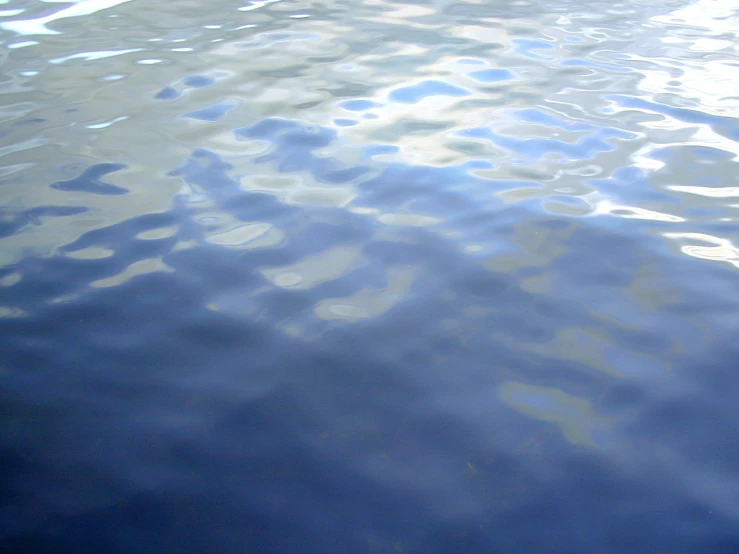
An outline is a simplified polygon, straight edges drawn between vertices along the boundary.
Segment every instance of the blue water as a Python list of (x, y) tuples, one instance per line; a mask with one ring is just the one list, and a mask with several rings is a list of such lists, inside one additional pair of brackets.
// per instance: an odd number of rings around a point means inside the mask
[(0, 5), (0, 37), (3, 58), (0, 118), (0, 552), (27, 553), (563, 553), (739, 553), (738, 273), (739, 103), (736, 92), (739, 4), (712, 0), (608, 3), (536, 2), (368, 2), (83, 0), (75, 3), (12, 0)]

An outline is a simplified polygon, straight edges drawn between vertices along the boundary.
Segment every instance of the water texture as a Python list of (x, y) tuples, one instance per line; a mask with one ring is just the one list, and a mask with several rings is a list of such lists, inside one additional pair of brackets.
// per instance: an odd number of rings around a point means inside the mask
[(24, 553), (170, 552), (175, 553), (712, 553), (739, 553), (739, 378), (736, 373), (739, 296), (739, 3), (734, 0), (677, 0), (614, 2), (438, 0), (429, 2), (244, 0), (4, 0), (0, 13), (0, 551)]

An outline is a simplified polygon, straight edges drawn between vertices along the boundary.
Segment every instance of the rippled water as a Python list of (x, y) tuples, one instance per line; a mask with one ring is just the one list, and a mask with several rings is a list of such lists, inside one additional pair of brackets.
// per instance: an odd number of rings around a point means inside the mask
[(435, 0), (430, 2), (241, 0), (84, 0), (73, 2), (6, 0), (0, 3), (0, 196), (0, 548), (3, 552), (566, 553), (739, 553), (738, 322), (739, 3), (734, 0), (622, 2)]

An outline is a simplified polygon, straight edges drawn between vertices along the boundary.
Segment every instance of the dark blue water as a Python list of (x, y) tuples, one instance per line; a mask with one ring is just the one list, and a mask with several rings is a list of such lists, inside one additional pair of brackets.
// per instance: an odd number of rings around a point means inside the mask
[[(0, 551), (18, 553), (563, 553), (739, 553), (739, 352), (737, 220), (739, 105), (727, 84), (737, 49), (738, 13), (716, 2), (594, 6), (482, 3), (368, 4), (352, 15), (353, 5), (275, 2), (155, 4), (90, 0), (68, 5), (11, 1), (0, 22), (7, 65), (0, 187)], [(185, 58), (156, 58), (160, 42)]]

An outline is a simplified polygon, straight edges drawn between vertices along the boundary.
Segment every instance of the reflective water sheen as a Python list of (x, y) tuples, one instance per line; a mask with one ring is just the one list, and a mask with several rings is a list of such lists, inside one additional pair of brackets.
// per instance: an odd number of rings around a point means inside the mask
[(245, 0), (3, 0), (0, 4), (0, 411), (0, 551), (30, 553), (168, 552), (177, 553), (739, 553), (738, 314), (739, 305), (739, 3), (735, 0), (662, 0), (655, 2), (430, 0), (425, 2)]

